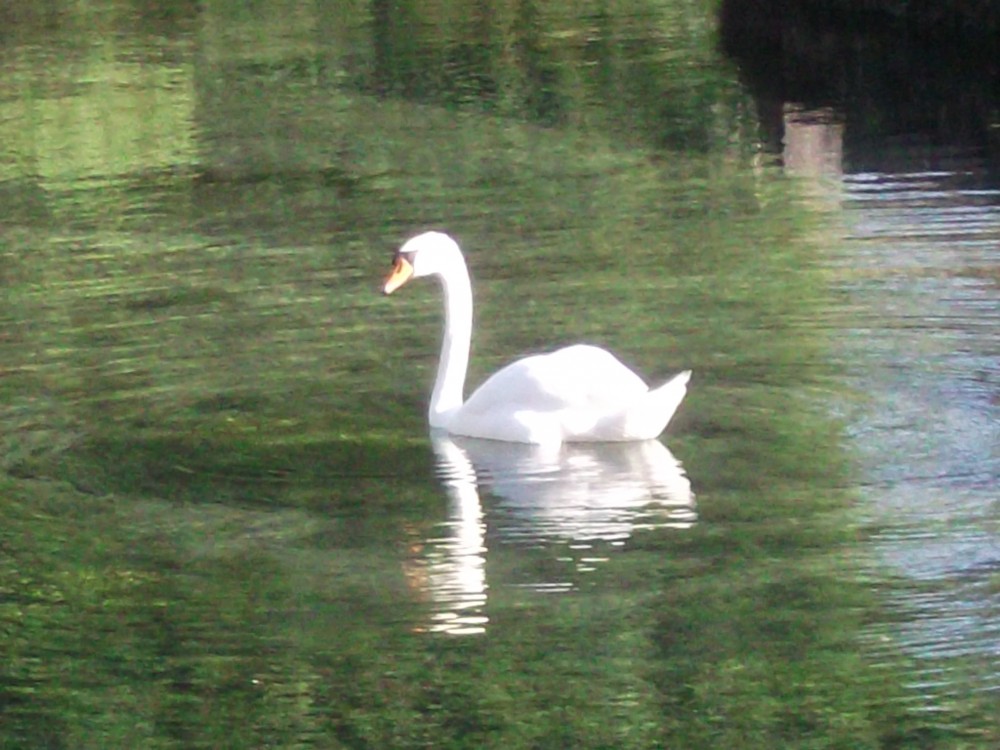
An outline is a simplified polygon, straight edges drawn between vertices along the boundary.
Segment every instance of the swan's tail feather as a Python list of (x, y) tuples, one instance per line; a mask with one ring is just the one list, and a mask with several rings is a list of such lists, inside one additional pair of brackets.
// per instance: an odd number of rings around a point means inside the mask
[(671, 380), (657, 388), (643, 392), (624, 409), (620, 408), (586, 424), (585, 429), (569, 430), (567, 441), (609, 442), (626, 441), (638, 441), (656, 439), (665, 429), (686, 394), (692, 371), (688, 370), (675, 375)]
[(654, 439), (664, 431), (686, 394), (692, 371), (686, 370), (675, 376), (665, 384), (649, 391), (635, 404), (628, 409), (625, 415), (623, 435), (625, 440)]

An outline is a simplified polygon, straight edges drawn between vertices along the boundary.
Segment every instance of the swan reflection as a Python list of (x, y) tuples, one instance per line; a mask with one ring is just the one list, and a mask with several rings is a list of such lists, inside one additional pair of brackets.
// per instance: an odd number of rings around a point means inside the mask
[[(596, 548), (621, 546), (637, 529), (690, 527), (696, 520), (694, 497), (681, 465), (660, 441), (565, 444), (553, 447), (466, 438), (432, 432), (431, 441), (437, 460), (438, 475), (449, 498), (449, 519), (436, 527), (437, 533), (422, 546), (425, 588), (436, 604), (430, 630), (464, 634), (484, 632), (487, 624), (485, 609), (488, 586), (486, 575), (487, 524), (491, 543), (537, 546), (561, 542), (570, 556), (559, 559), (572, 562), (580, 573), (605, 559)], [(545, 581), (533, 586), (538, 590), (563, 591), (573, 587), (568, 581)], [(496, 502), (490, 502), (488, 520), (479, 493), (484, 490)]]

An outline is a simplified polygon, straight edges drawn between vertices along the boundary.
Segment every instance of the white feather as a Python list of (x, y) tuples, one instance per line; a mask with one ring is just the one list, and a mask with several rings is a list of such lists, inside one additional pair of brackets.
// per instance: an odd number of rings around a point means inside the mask
[(466, 401), (462, 399), (472, 331), (472, 291), (467, 269), (458, 244), (444, 233), (428, 232), (408, 240), (397, 254), (409, 263), (400, 280), (397, 270), (386, 284), (387, 294), (410, 278), (433, 275), (441, 278), (446, 310), (445, 335), (429, 412), (430, 425), (457, 435), (515, 442), (553, 444), (564, 442), (649, 440), (662, 433), (686, 393), (690, 371), (682, 372), (660, 387), (650, 390), (643, 380), (607, 351), (591, 345), (574, 345), (550, 353), (530, 356), (513, 362), (489, 377)]

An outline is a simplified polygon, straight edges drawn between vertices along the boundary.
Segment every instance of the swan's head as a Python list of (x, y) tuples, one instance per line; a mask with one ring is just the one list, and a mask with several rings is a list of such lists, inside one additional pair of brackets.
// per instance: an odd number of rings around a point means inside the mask
[(395, 254), (392, 271), (385, 282), (383, 290), (385, 294), (390, 294), (412, 278), (436, 275), (445, 276), (451, 270), (465, 265), (458, 244), (447, 234), (431, 231), (416, 236), (406, 241)]

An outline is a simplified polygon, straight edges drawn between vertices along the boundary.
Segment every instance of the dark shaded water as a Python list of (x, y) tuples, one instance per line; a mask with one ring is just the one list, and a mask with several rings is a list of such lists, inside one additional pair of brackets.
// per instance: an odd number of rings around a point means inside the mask
[[(985, 149), (851, 138), (852, 122), (841, 110), (756, 101), (717, 49), (712, 4), (665, 3), (624, 8), (345, 6), (323, 9), (278, 3), (252, 12), (224, 4), (149, 6), (97, 3), (20, 9), (6, 25), (0, 55), (0, 289), (0, 745), (12, 747), (898, 747), (995, 746), (998, 660), (998, 186)], [(650, 381), (689, 367), (695, 372), (689, 397), (661, 443), (540, 450), (427, 435), (424, 412), (439, 343), (440, 299), (431, 283), (386, 300), (375, 292), (397, 242), (427, 225), (448, 228), (465, 246), (475, 280), (477, 312), (471, 379), (476, 382), (514, 356), (581, 339), (609, 347)], [(783, 169), (770, 163), (775, 118), (780, 124)]]

